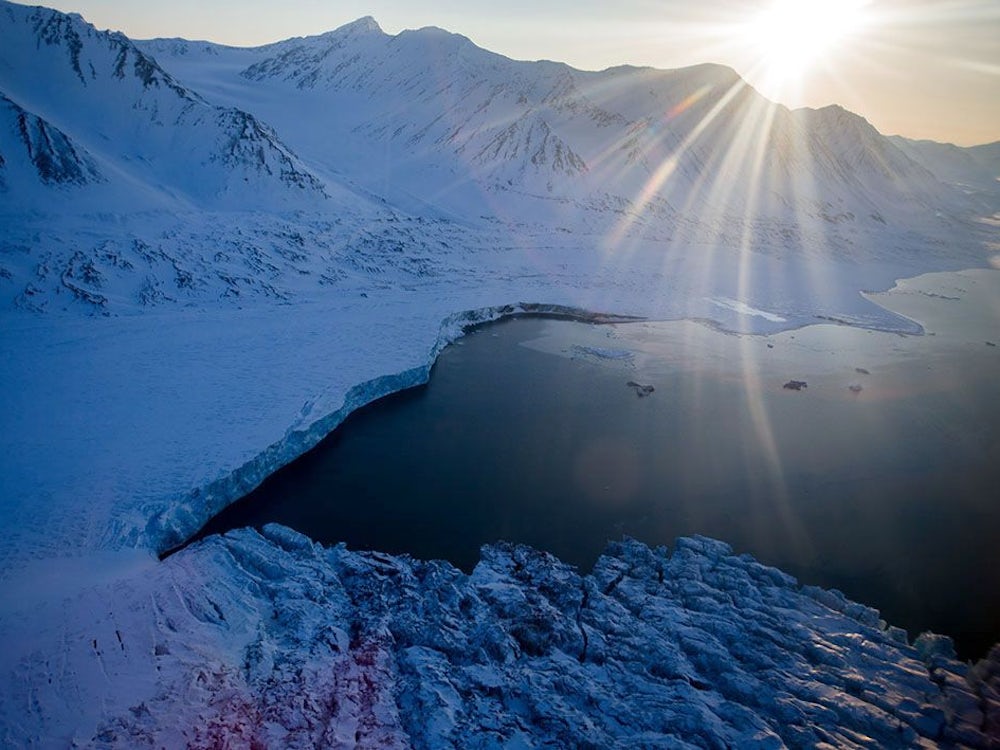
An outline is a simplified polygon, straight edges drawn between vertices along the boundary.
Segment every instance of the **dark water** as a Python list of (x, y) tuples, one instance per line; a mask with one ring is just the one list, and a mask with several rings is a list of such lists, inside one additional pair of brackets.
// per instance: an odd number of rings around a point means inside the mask
[[(652, 395), (641, 399), (626, 381), (637, 377), (628, 364), (548, 354), (520, 345), (543, 334), (561, 339), (570, 350), (575, 340), (594, 341), (594, 326), (523, 318), (484, 327), (441, 355), (428, 385), (384, 399), (357, 412), (319, 447), (269, 478), (260, 488), (213, 519), (198, 536), (277, 521), (324, 542), (448, 560), (468, 571), (477, 562), (479, 545), (501, 539), (532, 544), (588, 570), (608, 540), (627, 534), (653, 544), (671, 544), (676, 536), (697, 533), (715, 537), (814, 584), (842, 589), (849, 597), (879, 608), (886, 620), (915, 634), (927, 628), (953, 636), (963, 658), (979, 657), (1000, 635), (1000, 457), (997, 453), (1000, 401), (993, 377), (965, 377), (959, 389), (937, 370), (887, 369), (882, 378), (900, 378), (898, 395), (882, 400), (824, 396), (822, 381), (801, 392), (786, 391), (770, 374), (748, 380), (689, 367), (660, 368)], [(913, 388), (912, 379), (945, 379)]]

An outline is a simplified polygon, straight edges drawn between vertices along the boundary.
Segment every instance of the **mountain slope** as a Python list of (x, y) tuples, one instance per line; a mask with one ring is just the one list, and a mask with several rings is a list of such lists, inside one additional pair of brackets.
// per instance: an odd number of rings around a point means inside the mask
[[(206, 205), (225, 203), (244, 205), (270, 201), (322, 199), (323, 186), (269, 128), (247, 112), (213, 105), (178, 82), (123, 35), (98, 31), (77, 16), (0, 2), (0, 89), (7, 99), (64, 135), (64, 144), (71, 141), (90, 154), (90, 163), (98, 162), (107, 182), (119, 187), (115, 196), (125, 205), (134, 204), (133, 186), (138, 184), (175, 199)], [(6, 153), (16, 148), (7, 128), (0, 149)]]
[[(312, 162), (405, 205), (419, 183), (421, 198), (462, 213), (475, 209), (564, 220), (566, 203), (595, 212), (635, 214), (639, 220), (676, 225), (678, 217), (715, 225), (724, 220), (767, 219), (794, 225), (840, 223), (878, 232), (887, 223), (941, 229), (935, 211), (959, 217), (977, 209), (861, 119), (839, 108), (791, 112), (764, 99), (729, 69), (711, 64), (671, 71), (624, 67), (589, 73), (551, 62), (517, 62), (479, 48), (464, 37), (433, 28), (387, 35), (368, 17), (326, 34), (245, 50), (166, 40), (140, 43), (181, 78), (236, 105), (251, 107)], [(469, 191), (488, 196), (470, 206)], [(377, 171), (368, 155), (378, 153)]]
[(995, 179), (1000, 179), (1000, 141), (995, 142), (967, 148), (967, 150), (976, 160), (985, 165), (987, 169)]
[(963, 191), (996, 195), (1000, 193), (1000, 143), (986, 144), (974, 147), (960, 147), (955, 145), (907, 139), (899, 136), (892, 136), (889, 140), (907, 155), (943, 180), (954, 185)]
[(28, 112), (0, 92), (0, 144), (5, 144), (6, 157), (0, 151), (0, 186), (6, 183), (5, 175), (12, 174), (11, 183), (25, 186), (36, 181), (45, 185), (83, 185), (104, 180), (91, 155), (65, 134), (38, 116)]
[[(98, 31), (78, 17), (0, 1), (0, 212), (13, 217), (0, 244), (0, 288), (9, 304), (28, 310), (82, 309), (105, 313), (168, 303), (203, 304), (320, 299), (347, 281), (409, 284), (447, 271), (474, 275), (483, 248), (506, 248), (511, 257), (490, 266), (536, 274), (522, 249), (545, 246), (547, 257), (599, 247), (616, 261), (603, 270), (619, 279), (632, 278), (639, 268), (669, 268), (692, 288), (692, 299), (746, 296), (748, 272), (767, 280), (753, 307), (783, 309), (794, 317), (805, 306), (845, 315), (843, 300), (859, 288), (849, 264), (874, 263), (887, 280), (933, 268), (979, 264), (989, 228), (970, 219), (998, 211), (989, 200), (948, 184), (861, 118), (838, 108), (791, 111), (764, 100), (729, 68), (711, 64), (670, 71), (623, 66), (599, 72), (580, 71), (556, 62), (518, 62), (481, 49), (464, 37), (431, 27), (389, 36), (369, 17), (321, 35), (245, 49), (174, 39), (134, 43), (122, 35)], [(825, 272), (851, 287), (805, 288), (802, 271), (776, 272), (773, 263), (848, 263), (847, 271)], [(95, 223), (63, 227), (35, 213), (88, 215)]]

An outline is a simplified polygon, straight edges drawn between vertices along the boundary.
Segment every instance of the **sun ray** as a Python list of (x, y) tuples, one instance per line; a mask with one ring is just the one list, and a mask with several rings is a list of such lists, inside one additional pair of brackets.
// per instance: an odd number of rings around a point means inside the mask
[(613, 248), (622, 241), (631, 228), (636, 218), (650, 203), (677, 169), (680, 159), (698, 140), (704, 132), (746, 86), (743, 80), (739, 79), (722, 95), (709, 111), (686, 136), (672, 154), (660, 163), (641, 189), (635, 200), (631, 214), (624, 217), (610, 235), (610, 243)]

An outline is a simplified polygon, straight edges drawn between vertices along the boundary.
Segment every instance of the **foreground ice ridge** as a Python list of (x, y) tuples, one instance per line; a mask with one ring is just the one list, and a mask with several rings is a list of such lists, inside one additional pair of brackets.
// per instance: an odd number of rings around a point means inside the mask
[[(119, 607), (140, 618), (125, 634), (111, 632), (116, 611), (68, 650), (99, 650), (107, 677), (144, 674), (156, 684), (133, 686), (130, 701), (104, 719), (84, 745), (98, 747), (571, 747), (575, 748), (1000, 747), (1000, 647), (974, 668), (956, 662), (947, 639), (928, 635), (910, 647), (903, 633), (880, 622), (878, 613), (830, 591), (799, 586), (793, 578), (707, 538), (680, 538), (671, 552), (629, 540), (611, 544), (587, 576), (545, 553), (503, 543), (485, 547), (474, 571), (468, 576), (446, 563), (323, 547), (287, 528), (273, 525), (210, 538), (171, 557), (132, 592), (119, 591)], [(229, 654), (206, 662), (204, 653)], [(152, 662), (141, 671), (135, 660)]]

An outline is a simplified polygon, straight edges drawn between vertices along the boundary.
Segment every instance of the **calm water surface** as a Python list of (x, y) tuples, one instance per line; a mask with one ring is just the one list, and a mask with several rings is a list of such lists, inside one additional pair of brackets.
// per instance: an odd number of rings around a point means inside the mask
[[(268, 479), (259, 489), (212, 520), (200, 535), (277, 521), (324, 542), (448, 560), (470, 571), (481, 544), (503, 539), (532, 544), (588, 570), (608, 540), (627, 534), (653, 544), (671, 544), (678, 535), (706, 534), (798, 576), (802, 582), (836, 588), (881, 610), (884, 618), (915, 633), (929, 629), (955, 636), (961, 655), (975, 658), (1000, 638), (1000, 356), (979, 334), (950, 334), (947, 305), (926, 294), (912, 304), (935, 303), (941, 329), (923, 337), (903, 337), (836, 326), (819, 326), (769, 337), (731, 336), (688, 321), (604, 326), (540, 319), (517, 319), (482, 327), (441, 354), (428, 385), (378, 401), (356, 413), (319, 447)], [(799, 392), (781, 387), (793, 377), (809, 384)], [(627, 381), (656, 388), (644, 398)]]

